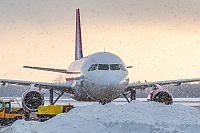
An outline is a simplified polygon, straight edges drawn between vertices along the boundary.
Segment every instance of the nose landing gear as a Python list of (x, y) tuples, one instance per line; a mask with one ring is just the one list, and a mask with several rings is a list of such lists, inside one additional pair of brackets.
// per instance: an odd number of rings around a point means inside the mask
[[(130, 101), (134, 100), (136, 100), (136, 90), (135, 89), (133, 90), (129, 91), (131, 92), (125, 93), (123, 95), (130, 104)], [(129, 93), (130, 95), (130, 100), (129, 100), (127, 96)]]
[(111, 102), (112, 101), (101, 101), (100, 99), (99, 104), (100, 104), (104, 105)]

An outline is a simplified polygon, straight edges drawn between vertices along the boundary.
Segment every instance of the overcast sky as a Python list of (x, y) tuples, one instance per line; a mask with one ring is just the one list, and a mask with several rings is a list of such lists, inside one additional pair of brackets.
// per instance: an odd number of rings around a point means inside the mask
[(133, 69), (129, 69), (130, 81), (152, 81), (174, 79), (191, 78), (200, 77), (200, 1), (196, 0), (105, 0), (43, 0), (39, 1), (25, 0), (2, 0), (0, 6), (0, 78), (18, 79), (25, 80), (50, 82), (60, 75), (59, 73), (45, 72), (35, 70), (23, 69), (22, 66), (27, 65), (47, 67), (58, 68), (67, 68), (70, 63), (74, 60), (75, 17), (75, 9), (80, 7), (83, 45), (83, 52), (85, 56), (96, 52), (101, 52), (105, 50), (116, 54), (122, 58), (126, 65), (134, 65)]

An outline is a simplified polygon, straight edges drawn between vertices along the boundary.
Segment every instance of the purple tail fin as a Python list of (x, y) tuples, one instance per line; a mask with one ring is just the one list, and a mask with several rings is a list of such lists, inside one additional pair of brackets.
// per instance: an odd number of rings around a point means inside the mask
[(82, 45), (81, 30), (80, 18), (80, 14), (79, 9), (76, 9), (76, 34), (75, 49), (75, 60), (77, 60), (81, 58), (83, 58)]

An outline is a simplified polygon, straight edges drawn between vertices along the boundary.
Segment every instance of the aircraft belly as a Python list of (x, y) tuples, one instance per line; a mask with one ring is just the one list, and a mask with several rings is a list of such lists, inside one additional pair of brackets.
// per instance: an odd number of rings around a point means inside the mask
[(87, 92), (85, 92), (84, 88), (80, 86), (77, 86), (76, 89), (75, 93), (72, 95), (71, 96), (72, 98), (78, 101), (96, 101), (96, 100), (90, 97)]
[[(90, 76), (86, 75), (80, 77), (82, 78), (77, 78), (73, 81), (73, 85), (74, 95), (71, 97), (79, 101), (104, 101), (109, 102), (115, 99), (124, 93), (126, 88), (127, 88), (128, 83), (128, 79), (125, 75), (119, 76), (121, 75), (113, 76), (113, 74), (112, 73), (108, 74), (113, 77), (111, 78), (108, 76), (102, 76), (104, 75), (97, 76), (97, 75), (92, 77), (90, 74)], [(114, 76), (116, 78), (113, 78)], [(91, 78), (88, 78), (89, 77)]]
[(111, 85), (107, 86), (95, 84), (94, 82), (90, 81), (86, 81), (85, 83), (85, 87), (83, 88), (84, 92), (85, 92), (89, 95), (88, 96), (96, 100), (97, 101), (105, 100), (106, 101), (111, 101), (115, 99), (119, 96), (124, 93), (126, 87), (125, 84), (120, 84), (116, 86), (117, 85)]

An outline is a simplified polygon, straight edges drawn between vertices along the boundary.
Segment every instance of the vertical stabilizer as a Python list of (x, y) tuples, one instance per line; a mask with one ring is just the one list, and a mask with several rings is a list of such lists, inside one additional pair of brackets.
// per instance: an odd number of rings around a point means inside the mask
[(80, 14), (79, 9), (76, 9), (76, 34), (75, 49), (75, 60), (77, 60), (81, 58), (83, 58), (82, 45), (81, 30), (80, 18)]

